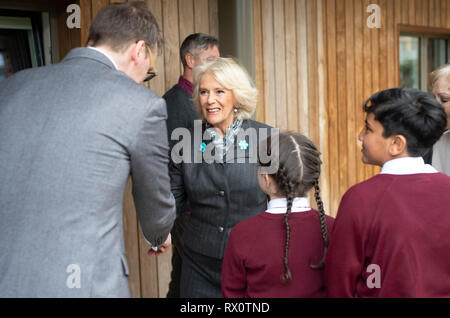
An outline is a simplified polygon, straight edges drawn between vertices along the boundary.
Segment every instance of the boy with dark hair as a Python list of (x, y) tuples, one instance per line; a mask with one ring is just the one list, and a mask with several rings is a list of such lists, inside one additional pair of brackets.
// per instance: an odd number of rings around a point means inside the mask
[(450, 177), (436, 171), (432, 166), (424, 164), (422, 156), (441, 136), (446, 126), (447, 120), (442, 106), (426, 93), (414, 89), (394, 88), (376, 93), (365, 102), (364, 109), (367, 115), (364, 127), (359, 135), (359, 139), (362, 143), (362, 159), (364, 163), (381, 166), (382, 170), (380, 174), (349, 189), (342, 199), (331, 237), (325, 268), (325, 277), (328, 295), (332, 297), (450, 297), (450, 285), (448, 279), (450, 275), (450, 195)]

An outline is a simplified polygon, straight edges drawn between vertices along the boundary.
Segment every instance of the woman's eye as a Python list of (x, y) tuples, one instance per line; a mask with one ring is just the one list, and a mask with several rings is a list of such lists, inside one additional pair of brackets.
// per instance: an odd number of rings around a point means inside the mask
[(206, 95), (207, 93), (207, 91), (205, 90), (200, 90), (199, 94), (200, 92), (200, 95)]

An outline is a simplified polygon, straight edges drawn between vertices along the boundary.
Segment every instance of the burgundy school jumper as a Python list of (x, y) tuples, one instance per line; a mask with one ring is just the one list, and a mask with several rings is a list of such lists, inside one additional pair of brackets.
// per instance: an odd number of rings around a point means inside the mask
[(450, 177), (440, 173), (423, 173), (406, 175), (380, 174), (349, 189), (342, 199), (332, 234), (325, 269), (325, 276), (328, 295), (332, 297), (450, 297)]
[[(289, 265), (292, 275), (292, 282), (286, 286), (280, 282), (280, 277), (284, 270), (283, 262), (285, 243), (285, 235), (284, 214), (273, 214), (265, 212), (239, 223), (232, 229), (225, 254), (222, 269), (222, 292), (224, 297), (231, 298), (243, 297), (250, 298), (283, 298), (306, 297), (325, 297), (323, 270), (315, 270), (309, 267), (310, 262), (317, 264), (321, 259), (323, 252), (323, 241), (320, 228), (319, 213), (315, 210), (291, 213), (289, 217), (290, 230), (289, 259)], [(331, 230), (334, 219), (327, 216), (327, 229)]]

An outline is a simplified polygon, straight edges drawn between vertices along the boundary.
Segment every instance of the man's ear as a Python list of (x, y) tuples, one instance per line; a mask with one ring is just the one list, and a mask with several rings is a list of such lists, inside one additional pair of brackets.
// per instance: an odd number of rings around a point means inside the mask
[(147, 48), (146, 50), (145, 42), (142, 40), (139, 41), (135, 43), (130, 47), (131, 51), (131, 57), (132, 59), (136, 64), (143, 56), (145, 59), (146, 53)]
[(185, 55), (185, 59), (187, 66), (191, 69), (193, 69), (195, 65), (195, 59), (194, 55), (193, 55), (189, 52), (188, 51)]
[(400, 135), (394, 135), (391, 140), (391, 143), (389, 148), (389, 152), (392, 157), (397, 157), (403, 155), (408, 154), (407, 146), (407, 142), (406, 138), (402, 135), (398, 134)]

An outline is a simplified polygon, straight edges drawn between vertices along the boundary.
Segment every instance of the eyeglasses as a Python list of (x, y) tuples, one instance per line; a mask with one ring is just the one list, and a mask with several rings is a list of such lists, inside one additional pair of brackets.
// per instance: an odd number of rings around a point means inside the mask
[(150, 69), (147, 73), (147, 77), (142, 81), (145, 82), (149, 81), (158, 75), (157, 74), (156, 65), (155, 65), (152, 53), (149, 45), (145, 44), (150, 58), (150, 64), (151, 68)]

